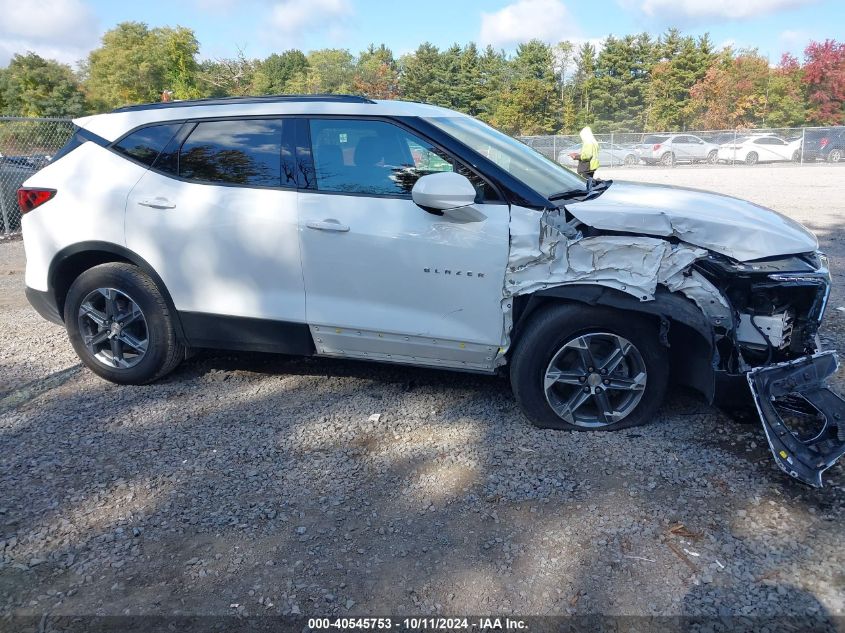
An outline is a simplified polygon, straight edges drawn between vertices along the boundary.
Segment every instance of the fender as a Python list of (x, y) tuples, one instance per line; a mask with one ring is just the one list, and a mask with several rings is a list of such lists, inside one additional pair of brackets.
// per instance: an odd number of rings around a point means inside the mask
[(61, 250), (53, 257), (48, 270), (48, 284), (49, 292), (55, 299), (59, 314), (63, 316), (65, 295), (73, 280), (66, 279), (67, 266), (77, 258), (86, 259), (91, 266), (114, 261), (122, 261), (135, 265), (151, 278), (164, 298), (172, 318), (175, 332), (180, 342), (187, 345), (187, 338), (184, 331), (180, 314), (176, 309), (171, 296), (163, 281), (146, 260), (136, 253), (125, 247), (111, 242), (95, 241), (86, 241), (73, 244)]

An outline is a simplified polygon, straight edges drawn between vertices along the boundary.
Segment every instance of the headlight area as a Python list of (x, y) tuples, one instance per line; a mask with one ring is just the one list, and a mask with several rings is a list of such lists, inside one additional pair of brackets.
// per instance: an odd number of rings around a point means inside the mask
[(817, 335), (830, 292), (830, 277), (826, 258), (818, 252), (804, 255), (742, 263), (715, 255), (697, 263), (699, 270), (720, 289), (733, 308), (736, 319), (735, 332), (719, 341), (719, 350), (724, 370), (734, 372), (754, 367), (779, 363), (818, 351)]

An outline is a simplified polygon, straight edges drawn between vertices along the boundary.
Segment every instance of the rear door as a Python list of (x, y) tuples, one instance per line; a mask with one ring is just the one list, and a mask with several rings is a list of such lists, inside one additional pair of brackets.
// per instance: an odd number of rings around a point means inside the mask
[(214, 119), (185, 123), (128, 196), (126, 216), (126, 238), (128, 247), (146, 260), (161, 276), (179, 311), (202, 315), (221, 315), (304, 323), (305, 303), (297, 228), (297, 182), (293, 146), (297, 119), (271, 118)]
[[(493, 187), (432, 143), (395, 122), (370, 118), (312, 118), (309, 125), (316, 173), (315, 189), (300, 191), (300, 237), (306, 292), (306, 315), (319, 354), (489, 370), (503, 336), (502, 290), (509, 245), (509, 210)], [(412, 201), (410, 191), (417, 179), (427, 173), (455, 170), (471, 178), (478, 193), (475, 207), (487, 217), (481, 222), (459, 222), (425, 211)]]

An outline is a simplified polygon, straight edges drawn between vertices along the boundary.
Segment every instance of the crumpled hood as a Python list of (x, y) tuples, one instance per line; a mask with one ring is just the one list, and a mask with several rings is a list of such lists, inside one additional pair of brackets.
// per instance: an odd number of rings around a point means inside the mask
[(674, 236), (683, 241), (742, 261), (814, 251), (819, 247), (816, 237), (802, 225), (770, 209), (733, 197), (691, 189), (639, 183), (614, 182), (605, 192), (592, 200), (565, 203), (566, 209), (581, 222), (598, 229), (619, 231), (658, 236)]

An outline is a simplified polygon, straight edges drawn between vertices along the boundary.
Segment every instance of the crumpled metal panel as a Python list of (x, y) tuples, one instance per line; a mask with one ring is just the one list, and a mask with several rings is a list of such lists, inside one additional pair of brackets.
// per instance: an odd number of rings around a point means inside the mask
[(563, 222), (562, 214), (557, 211), (547, 211), (541, 214), (536, 211), (514, 206), (511, 210), (510, 230), (511, 244), (502, 305), (505, 318), (505, 330), (500, 358), (507, 348), (511, 327), (512, 297), (559, 285), (582, 283), (591, 283), (616, 289), (629, 294), (641, 301), (653, 300), (658, 284), (685, 295), (699, 306), (714, 326), (723, 325), (729, 328), (732, 320), (730, 309), (722, 294), (701, 275), (688, 269), (692, 263), (708, 254), (707, 250), (686, 244), (674, 244), (664, 239), (644, 236), (604, 236), (588, 237)]
[(817, 251), (818, 242), (815, 236), (799, 223), (774, 211), (738, 198), (690, 189), (638, 183), (615, 182), (599, 196), (585, 201), (567, 202), (566, 208), (575, 217), (593, 228), (667, 237), (674, 236), (687, 243), (729, 256), (740, 261), (746, 261), (789, 254)]

